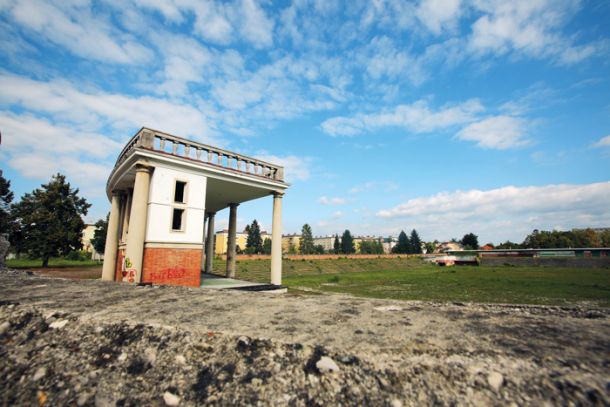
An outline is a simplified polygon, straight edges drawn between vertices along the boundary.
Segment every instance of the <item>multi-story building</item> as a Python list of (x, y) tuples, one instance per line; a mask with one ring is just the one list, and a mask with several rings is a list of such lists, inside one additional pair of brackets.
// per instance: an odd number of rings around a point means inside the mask
[[(216, 232), (215, 237), (215, 243), (214, 253), (217, 255), (225, 255), (227, 252), (229, 233), (228, 229), (224, 229), (224, 230)], [(237, 252), (242, 252), (246, 250), (246, 246), (247, 242), (248, 234), (246, 230), (236, 233), (236, 242)], [(271, 239), (271, 235), (264, 231), (260, 232), (262, 243), (267, 239)]]
[[(314, 244), (314, 246), (318, 246), (321, 245), (324, 249), (325, 252), (332, 252), (334, 249), (334, 245), (335, 235), (330, 235), (326, 236), (313, 237)], [(341, 237), (339, 235), (339, 241), (341, 241)]]
[(86, 224), (84, 229), (82, 233), (82, 240), (83, 250), (91, 254), (92, 260), (103, 260), (103, 254), (97, 252), (94, 247), (92, 243), (94, 236), (96, 228), (95, 224)]
[(300, 253), (301, 239), (301, 235), (297, 234), (290, 234), (282, 236), (282, 249), (283, 253)]

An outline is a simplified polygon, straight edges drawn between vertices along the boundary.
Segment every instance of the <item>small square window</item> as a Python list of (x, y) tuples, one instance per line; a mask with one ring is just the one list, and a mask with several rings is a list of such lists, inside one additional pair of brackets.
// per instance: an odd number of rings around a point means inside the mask
[(178, 181), (176, 181), (174, 197), (174, 202), (181, 203), (185, 203), (185, 198), (186, 182)]
[(173, 210), (172, 219), (172, 230), (176, 231), (180, 231), (183, 230), (183, 223), (184, 214), (185, 210), (183, 209), (174, 208)]

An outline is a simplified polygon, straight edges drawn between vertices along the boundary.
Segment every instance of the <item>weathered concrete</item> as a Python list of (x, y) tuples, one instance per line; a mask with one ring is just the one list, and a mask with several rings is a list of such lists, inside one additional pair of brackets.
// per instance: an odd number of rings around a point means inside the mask
[(0, 353), (4, 362), (0, 368), (0, 393), (8, 404), (36, 404), (42, 397), (55, 406), (76, 403), (162, 405), (166, 391), (182, 399), (180, 405), (221, 404), (334, 405), (420, 405), (424, 404), (493, 405), (526, 405), (561, 404), (606, 405), (610, 402), (610, 310), (602, 309), (425, 303), (362, 299), (339, 295), (307, 296), (277, 296), (231, 291), (215, 291), (174, 287), (141, 287), (96, 281), (72, 281), (28, 276), (6, 272), (0, 275)]

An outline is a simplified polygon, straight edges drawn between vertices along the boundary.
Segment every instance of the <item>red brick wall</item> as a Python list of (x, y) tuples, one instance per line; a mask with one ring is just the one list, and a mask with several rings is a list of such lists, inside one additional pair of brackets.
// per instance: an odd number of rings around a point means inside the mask
[(200, 287), (201, 250), (193, 249), (161, 248), (145, 248), (144, 251), (142, 282), (163, 285), (174, 285)]
[(124, 250), (118, 250), (117, 255), (117, 261), (115, 271), (115, 281), (120, 282), (122, 282), (123, 277), (121, 272), (123, 259), (124, 257)]

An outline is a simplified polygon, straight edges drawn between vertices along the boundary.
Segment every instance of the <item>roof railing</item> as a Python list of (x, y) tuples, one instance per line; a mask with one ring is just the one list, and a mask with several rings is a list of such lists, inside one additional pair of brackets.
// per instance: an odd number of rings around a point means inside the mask
[(284, 183), (284, 168), (261, 160), (189, 140), (147, 128), (143, 128), (129, 141), (120, 154), (115, 165), (115, 169), (130, 156), (134, 148), (140, 148), (205, 164), (232, 170), (237, 172), (267, 178)]

